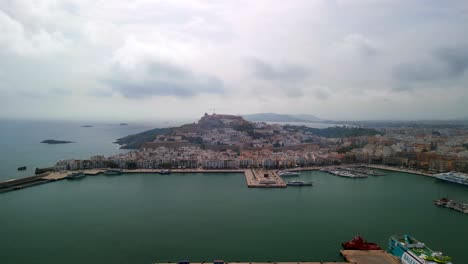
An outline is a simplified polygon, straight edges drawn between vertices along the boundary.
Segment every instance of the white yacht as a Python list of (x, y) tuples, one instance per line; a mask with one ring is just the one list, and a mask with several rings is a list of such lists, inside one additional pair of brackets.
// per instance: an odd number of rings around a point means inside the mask
[(278, 174), (280, 176), (285, 176), (283, 177), (292, 176), (299, 176), (299, 172), (296, 172), (284, 170), (283, 171), (279, 171)]
[(442, 173), (433, 175), (438, 179), (443, 180), (460, 184), (467, 185), (468, 187), (468, 175), (461, 173), (451, 171), (453, 172)]

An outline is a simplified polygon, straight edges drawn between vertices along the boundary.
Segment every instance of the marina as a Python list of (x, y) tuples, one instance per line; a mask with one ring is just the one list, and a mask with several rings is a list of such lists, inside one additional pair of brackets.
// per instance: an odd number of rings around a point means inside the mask
[(329, 173), (333, 175), (341, 177), (357, 179), (360, 178), (367, 178), (368, 176), (361, 173), (357, 173), (352, 171), (347, 168), (335, 167), (331, 167), (333, 168), (324, 168), (319, 171), (321, 171)]
[(445, 181), (463, 185), (468, 186), (468, 175), (466, 174), (455, 172), (451, 172), (436, 174), (433, 176), (437, 178), (437, 179)]

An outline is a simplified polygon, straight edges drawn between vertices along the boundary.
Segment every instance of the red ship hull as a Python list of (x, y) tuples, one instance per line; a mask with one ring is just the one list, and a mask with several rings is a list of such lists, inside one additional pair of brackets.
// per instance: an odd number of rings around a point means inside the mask
[(380, 246), (374, 243), (370, 243), (365, 240), (361, 237), (359, 236), (355, 236), (351, 241), (345, 242), (342, 243), (343, 248), (347, 250), (381, 250)]

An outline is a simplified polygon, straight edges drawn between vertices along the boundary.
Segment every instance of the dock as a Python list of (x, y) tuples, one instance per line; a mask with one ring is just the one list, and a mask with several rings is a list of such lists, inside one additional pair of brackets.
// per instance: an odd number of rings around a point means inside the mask
[(345, 259), (348, 263), (365, 264), (400, 264), (400, 261), (394, 256), (390, 254), (383, 250), (341, 250), (340, 253)]
[(179, 262), (164, 262), (166, 263), (160, 262), (153, 262), (153, 264), (213, 264), (263, 264), (357, 264), (359, 263), (341, 262), (291, 262), (262, 262), (221, 262), (217, 261), (213, 262), (202, 262), (194, 263), (183, 261)]
[(247, 186), (250, 188), (286, 188), (287, 186), (280, 176), (278, 175), (276, 171), (271, 170), (257, 169), (251, 169), (249, 170), (245, 170), (244, 173), (246, 178)]
[(50, 172), (45, 176), (41, 178), (52, 181), (56, 181), (64, 179), (70, 175), (72, 173), (67, 171), (65, 172)]
[(367, 164), (369, 165), (365, 165), (365, 167), (376, 169), (391, 171), (392, 171), (415, 174), (420, 175), (431, 177), (434, 177), (434, 175), (432, 174), (416, 170), (407, 169), (394, 167), (390, 166), (382, 165), (375, 165)]
[(43, 178), (46, 174), (39, 174), (41, 175), (37, 175), (18, 179), (14, 179), (2, 182), (0, 182), (0, 193), (23, 189), (24, 188), (30, 187), (47, 183), (51, 180)]
[[(244, 169), (170, 169), (171, 173), (244, 173)], [(125, 169), (121, 171), (124, 173), (152, 173), (156, 174), (160, 173), (161, 169), (135, 169), (131, 170)], [(102, 172), (104, 171), (103, 169)]]
[(237, 262), (225, 262), (222, 260), (217, 260), (210, 262), (192, 263), (186, 260), (177, 262), (153, 262), (153, 264), (400, 264), (400, 261), (394, 256), (390, 254), (383, 250), (341, 250), (340, 253), (345, 259), (345, 261), (339, 262), (322, 262), (318, 261), (286, 262), (274, 262), (270, 261), (266, 262), (247, 262), (243, 261)]
[(435, 200), (434, 203), (436, 205), (442, 207), (448, 208), (456, 211), (461, 212), (465, 214), (468, 214), (468, 204), (459, 202), (446, 198), (440, 198), (442, 199)]

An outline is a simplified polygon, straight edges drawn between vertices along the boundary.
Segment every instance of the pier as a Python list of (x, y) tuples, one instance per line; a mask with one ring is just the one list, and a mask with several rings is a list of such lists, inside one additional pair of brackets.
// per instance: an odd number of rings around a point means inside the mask
[(210, 262), (192, 263), (186, 260), (177, 262), (155, 262), (152, 264), (399, 264), (400, 262), (396, 257), (390, 254), (383, 250), (341, 250), (340, 253), (344, 257), (345, 261), (339, 262), (322, 262), (318, 261), (284, 262), (275, 262), (271, 261), (263, 262), (247, 262), (243, 261), (239, 262), (225, 262), (222, 260), (217, 260)]
[(440, 198), (442, 199), (435, 200), (434, 203), (436, 205), (442, 207), (448, 208), (456, 211), (461, 212), (465, 214), (468, 214), (468, 204), (461, 203), (447, 198)]
[(50, 181), (49, 179), (45, 179), (44, 176), (46, 175), (42, 174), (40, 175), (32, 176), (19, 179), (14, 179), (3, 182), (0, 182), (0, 193), (12, 191), (34, 186), (42, 184), (44, 184)]
[(383, 250), (341, 250), (340, 252), (342, 256), (346, 259), (347, 263), (364, 264), (399, 264), (400, 262), (396, 257), (390, 254)]
[(366, 167), (371, 168), (384, 170), (400, 172), (407, 173), (416, 174), (430, 177), (434, 177), (433, 174), (428, 173), (416, 170), (406, 169), (389, 166), (381, 165), (372, 165), (368, 164), (370, 165), (365, 165)]
[(277, 172), (273, 170), (256, 169), (244, 170), (248, 188), (286, 188), (287, 186), (286, 184), (277, 173)]
[[(284, 188), (288, 186), (286, 184), (281, 178), (275, 170), (253, 169), (205, 169), (172, 169), (171, 173), (244, 173), (248, 188)], [(24, 178), (11, 180), (3, 182), (0, 182), (0, 193), (16, 190), (41, 184), (65, 179), (73, 173), (78, 171), (54, 171), (38, 175)], [(143, 173), (150, 174), (160, 174), (161, 169), (139, 169), (131, 170), (125, 169), (121, 171), (124, 174), (139, 174)], [(81, 170), (85, 175), (92, 176), (103, 174), (107, 169), (84, 169), (86, 170)]]
[(212, 264), (210, 263), (219, 264), (351, 264), (348, 262), (209, 262), (193, 263), (187, 262), (181, 261), (183, 262), (171, 262), (161, 263), (155, 262), (152, 264)]

